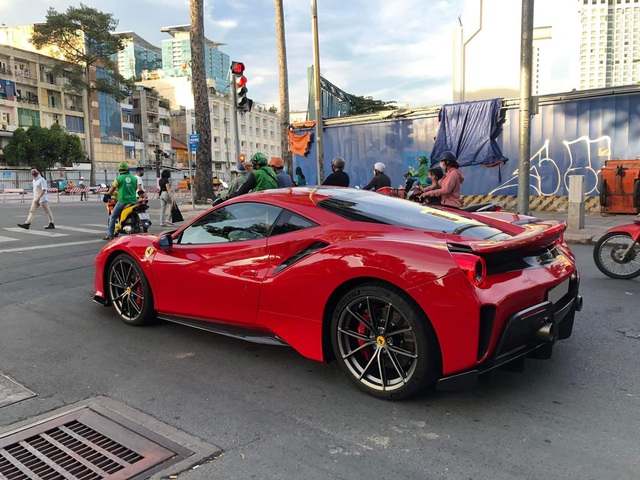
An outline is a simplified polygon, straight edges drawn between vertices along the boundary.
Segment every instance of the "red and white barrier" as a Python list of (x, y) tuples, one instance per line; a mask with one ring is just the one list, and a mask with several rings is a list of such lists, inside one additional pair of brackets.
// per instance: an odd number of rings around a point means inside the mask
[(3, 199), (3, 203), (6, 203), (7, 199), (6, 198), (7, 194), (19, 194), (21, 203), (25, 203), (25, 190), (20, 188), (5, 188), (3, 192), (4, 194)]

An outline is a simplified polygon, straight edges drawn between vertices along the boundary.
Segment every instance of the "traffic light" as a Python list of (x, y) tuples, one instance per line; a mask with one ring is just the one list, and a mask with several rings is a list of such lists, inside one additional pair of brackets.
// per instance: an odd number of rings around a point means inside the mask
[(246, 159), (246, 156), (244, 154), (240, 154), (238, 157), (238, 163), (244, 163)]
[(233, 61), (231, 64), (230, 69), (233, 76), (236, 90), (236, 109), (239, 111), (246, 112), (251, 111), (253, 101), (247, 97), (248, 88), (246, 87), (247, 79), (243, 74), (246, 66), (242, 63)]

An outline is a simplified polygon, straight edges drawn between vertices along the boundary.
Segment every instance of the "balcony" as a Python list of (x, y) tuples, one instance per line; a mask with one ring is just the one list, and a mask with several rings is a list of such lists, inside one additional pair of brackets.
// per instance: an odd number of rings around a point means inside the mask
[(6, 75), (11, 76), (13, 73), (9, 64), (5, 67), (0, 67), (0, 74), (2, 75)]
[(67, 105), (64, 107), (68, 110), (78, 112), (82, 112), (84, 111), (82, 106), (80, 105), (75, 105), (71, 104), (73, 105)]

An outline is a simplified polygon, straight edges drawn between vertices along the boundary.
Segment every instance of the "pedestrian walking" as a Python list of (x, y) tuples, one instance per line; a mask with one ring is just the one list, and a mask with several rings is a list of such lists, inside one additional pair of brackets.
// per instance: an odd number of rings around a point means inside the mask
[(277, 188), (293, 187), (293, 182), (291, 178), (284, 170), (284, 161), (278, 157), (274, 157), (269, 161), (269, 165), (273, 170), (276, 174)]
[(349, 175), (345, 171), (344, 173), (345, 161), (340, 157), (336, 157), (332, 160), (331, 165), (332, 172), (322, 183), (322, 185), (329, 185), (336, 186), (349, 187), (350, 181)]
[(166, 169), (161, 172), (161, 178), (159, 182), (159, 186), (161, 209), (160, 225), (163, 226), (173, 225), (171, 218), (171, 210), (175, 200), (174, 199), (172, 187), (170, 179), (171, 172)]
[(31, 224), (32, 219), (38, 207), (42, 206), (43, 209), (48, 217), (49, 223), (44, 229), (53, 229), (55, 228), (53, 215), (49, 206), (49, 201), (47, 191), (47, 183), (43, 176), (41, 176), (37, 168), (32, 168), (31, 173), (33, 177), (33, 200), (25, 223), (17, 224), (20, 227), (24, 229), (29, 229)]
[(80, 189), (80, 201), (87, 201), (87, 195), (84, 177), (80, 177), (79, 184), (78, 182), (78, 186)]
[[(146, 196), (146, 192), (145, 190), (143, 181), (144, 169), (143, 167), (137, 167), (135, 176), (136, 176), (138, 184), (137, 188), (139, 197), (140, 196)], [(143, 193), (141, 194), (138, 192), (142, 191)]]
[(119, 173), (112, 185), (102, 199), (106, 204), (115, 190), (117, 193), (117, 202), (114, 207), (109, 218), (108, 229), (108, 233), (104, 240), (110, 240), (115, 238), (115, 224), (125, 206), (137, 201), (137, 189), (138, 185), (136, 177), (129, 173), (129, 165), (125, 162), (121, 162), (118, 167)]
[(391, 181), (389, 177), (384, 173), (386, 169), (385, 163), (380, 162), (374, 163), (374, 176), (370, 182), (362, 189), (367, 190), (372, 190), (376, 191), (384, 187), (391, 187)]

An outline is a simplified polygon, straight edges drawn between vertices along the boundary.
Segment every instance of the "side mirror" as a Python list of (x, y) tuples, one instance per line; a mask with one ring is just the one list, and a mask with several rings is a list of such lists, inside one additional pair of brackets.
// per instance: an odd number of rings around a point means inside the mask
[(169, 252), (172, 250), (173, 244), (173, 239), (171, 234), (166, 234), (164, 235), (154, 242), (156, 247), (157, 248), (165, 252)]

